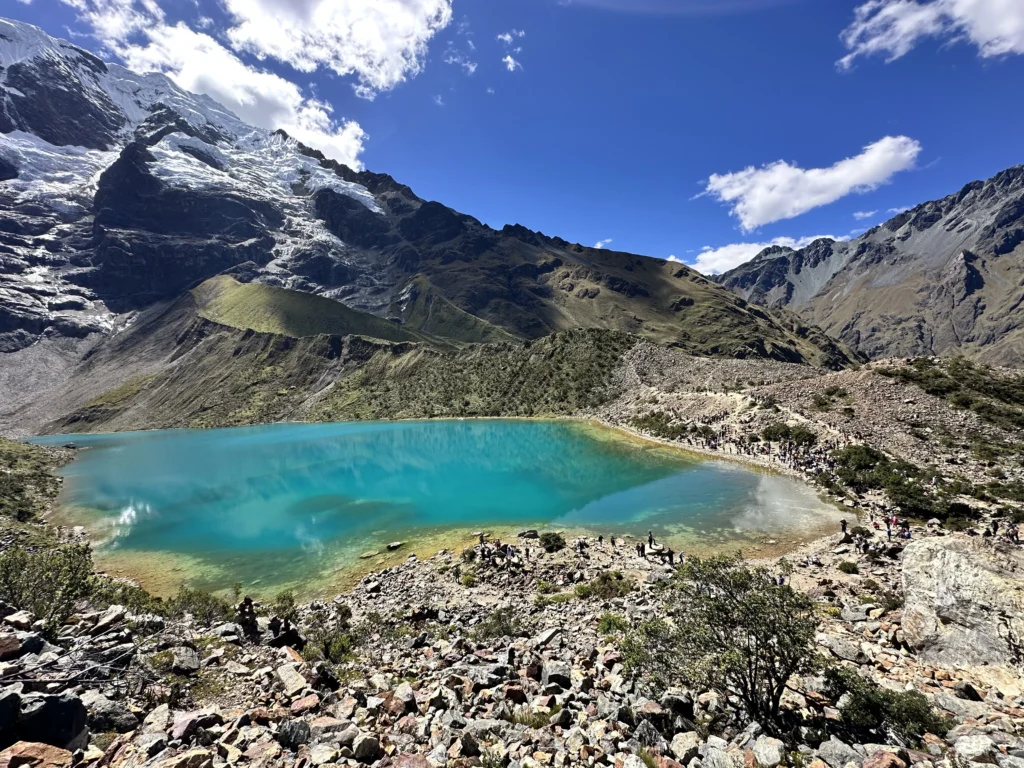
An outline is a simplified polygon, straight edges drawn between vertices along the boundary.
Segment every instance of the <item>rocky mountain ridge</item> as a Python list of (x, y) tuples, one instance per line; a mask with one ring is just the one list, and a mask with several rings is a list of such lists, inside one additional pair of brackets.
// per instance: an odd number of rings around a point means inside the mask
[(242, 283), (256, 282), (340, 301), (351, 309), (388, 318), (412, 331), (462, 343), (535, 338), (578, 327), (606, 328), (719, 354), (841, 365), (850, 359), (844, 350), (791, 315), (752, 308), (685, 266), (660, 260), (587, 248), (513, 224), (498, 231), (436, 202), (425, 201), (387, 175), (353, 171), (285, 135), (249, 126), (209, 99), (184, 92), (161, 74), (138, 75), (25, 24), (2, 20), (0, 30), (0, 214), (0, 350), (13, 353), (50, 338), (84, 338), (116, 334), (134, 322), (138, 314), (162, 302), (172, 302), (206, 280), (227, 272)]
[(714, 279), (750, 302), (767, 307), (792, 309), (833, 336), (871, 358), (963, 354), (1004, 365), (1024, 366), (1024, 337), (1019, 309), (1024, 293), (1024, 166), (1015, 166), (985, 181), (972, 182), (953, 195), (923, 204), (902, 213), (847, 243), (822, 238), (799, 250), (778, 246), (770, 247), (749, 262)]

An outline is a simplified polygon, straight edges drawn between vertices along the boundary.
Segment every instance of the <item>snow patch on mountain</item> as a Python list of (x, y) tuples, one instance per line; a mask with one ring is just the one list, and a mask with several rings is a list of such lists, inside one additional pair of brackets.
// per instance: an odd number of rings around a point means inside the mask
[(58, 147), (22, 130), (0, 135), (0, 157), (18, 170), (18, 177), (3, 183), (2, 196), (17, 206), (34, 204), (46, 207), (65, 217), (86, 215), (91, 208), (99, 177), (118, 157), (118, 151), (101, 151), (72, 146)]

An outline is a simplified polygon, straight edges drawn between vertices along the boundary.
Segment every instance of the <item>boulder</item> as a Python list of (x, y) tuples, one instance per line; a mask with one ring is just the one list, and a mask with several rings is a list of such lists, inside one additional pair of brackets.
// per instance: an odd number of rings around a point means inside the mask
[(676, 733), (672, 740), (670, 747), (673, 754), (680, 762), (686, 764), (690, 762), (693, 758), (697, 756), (701, 741), (699, 734), (695, 732), (691, 731), (690, 732)]
[(46, 744), (20, 741), (0, 753), (0, 768), (68, 768), (72, 763), (72, 752)]
[(850, 762), (860, 765), (861, 761), (860, 755), (848, 745), (833, 736), (827, 741), (822, 743), (818, 749), (818, 757), (831, 768), (843, 768)]
[(362, 733), (354, 741), (352, 745), (352, 751), (355, 758), (364, 762), (371, 762), (377, 759), (380, 753), (380, 745), (379, 741), (375, 735), (368, 733)]
[(191, 675), (197, 673), (200, 668), (200, 659), (196, 650), (185, 646), (172, 648), (172, 658), (171, 671), (177, 674), (184, 675)]
[(69, 693), (54, 695), (31, 693), (21, 697), (20, 711), (15, 726), (15, 732), (18, 740), (41, 743), (64, 748), (81, 733), (86, 726), (87, 718), (86, 708), (79, 698)]
[(555, 684), (564, 689), (569, 689), (571, 686), (571, 668), (568, 663), (560, 661), (547, 661), (543, 667), (541, 681), (543, 685)]
[(114, 732), (125, 733), (136, 729), (139, 724), (138, 718), (124, 705), (116, 703), (97, 691), (88, 691), (80, 697), (88, 712), (88, 724), (91, 730), (96, 733)]
[(985, 734), (962, 736), (955, 741), (954, 750), (961, 761), (966, 762), (996, 764), (996, 750), (993, 741)]
[(277, 675), (287, 696), (293, 697), (306, 688), (307, 682), (303, 676), (297, 671), (297, 665), (293, 663), (281, 665), (277, 670)]
[(902, 582), (905, 599), (902, 627), (906, 641), (926, 662), (940, 666), (1009, 666), (1023, 661), (1019, 650), (1024, 645), (1024, 550), (1002, 543), (991, 544), (986, 538), (953, 535), (945, 537), (916, 540), (906, 547), (903, 558)]
[(780, 740), (762, 735), (757, 738), (751, 748), (754, 757), (758, 768), (775, 768), (786, 761), (786, 754), (785, 745)]
[(309, 724), (301, 720), (290, 720), (283, 723), (280, 727), (277, 736), (278, 742), (283, 746), (294, 751), (302, 745), (309, 743), (311, 734), (311, 730)]

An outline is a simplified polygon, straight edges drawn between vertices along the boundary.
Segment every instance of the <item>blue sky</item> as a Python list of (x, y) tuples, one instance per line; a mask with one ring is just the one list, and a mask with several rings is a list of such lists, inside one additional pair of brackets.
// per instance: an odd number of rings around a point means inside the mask
[(1005, 0), (315, 0), (25, 0), (5, 3), (4, 13), (137, 68), (164, 70), (186, 87), (210, 93), (254, 123), (284, 127), (341, 159), (392, 175), (422, 195), (474, 216), (497, 228), (511, 222), (589, 245), (608, 240), (611, 248), (698, 264), (708, 272), (734, 265), (776, 238), (848, 235), (888, 219), (891, 211), (956, 191), (965, 183), (1024, 161), (1024, 2)]

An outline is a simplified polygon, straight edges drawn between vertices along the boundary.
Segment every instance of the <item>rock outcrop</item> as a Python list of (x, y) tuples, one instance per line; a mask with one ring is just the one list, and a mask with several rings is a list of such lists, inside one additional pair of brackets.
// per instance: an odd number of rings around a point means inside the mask
[(902, 577), (905, 600), (903, 628), (907, 643), (929, 662), (953, 667), (972, 666), (1012, 666), (1024, 661), (1024, 550), (980, 537), (956, 536), (915, 541), (905, 549)]

